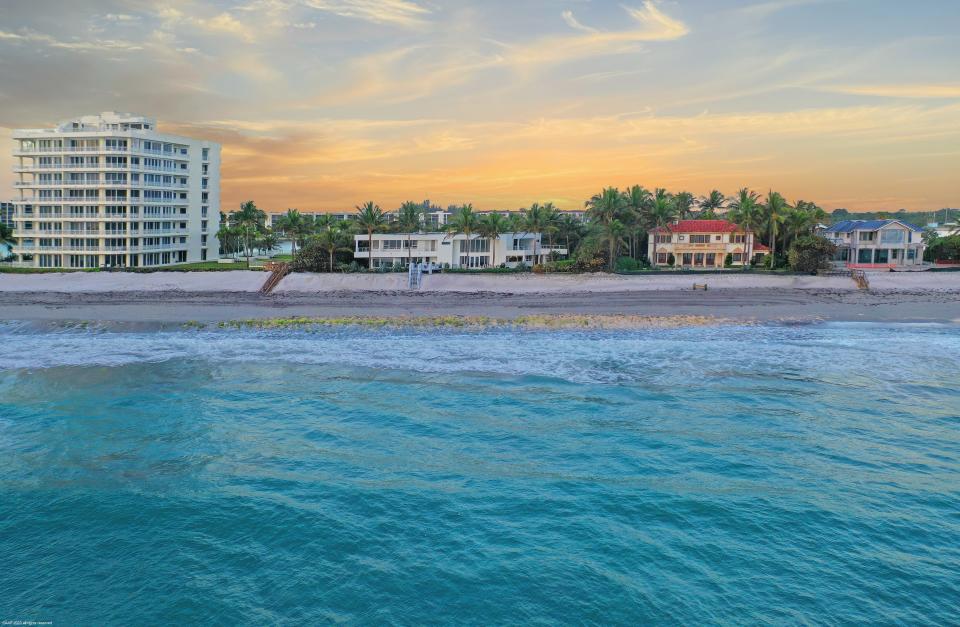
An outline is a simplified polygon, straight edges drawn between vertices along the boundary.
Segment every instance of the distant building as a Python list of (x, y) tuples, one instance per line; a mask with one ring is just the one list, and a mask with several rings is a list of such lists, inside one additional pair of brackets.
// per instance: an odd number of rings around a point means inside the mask
[(953, 222), (951, 223), (938, 224), (936, 223), (928, 225), (928, 228), (932, 229), (936, 233), (938, 237), (945, 237), (960, 234), (960, 223)]
[(649, 231), (648, 257), (655, 266), (668, 266), (672, 256), (674, 266), (688, 268), (722, 268), (725, 264), (726, 256), (730, 254), (733, 266), (742, 266), (769, 253), (769, 249), (755, 240), (753, 232), (742, 228), (737, 224), (724, 220), (679, 220), (665, 227)]
[(217, 259), (219, 246), (216, 236), (219, 227), (220, 147), (218, 143), (157, 132), (156, 119), (137, 115), (109, 112), (73, 118), (48, 129), (21, 129), (13, 131), (17, 198), (15, 198), (14, 238), (18, 241), (13, 250), (24, 266), (73, 268), (155, 266)]
[[(310, 217), (315, 219), (324, 216), (329, 216), (330, 219), (339, 221), (351, 219), (356, 216), (356, 212), (338, 213), (333, 212), (311, 211), (299, 211), (300, 215), (306, 217)], [(286, 211), (282, 213), (272, 213), (268, 214), (267, 227), (275, 228), (282, 217), (286, 215)]]
[(882, 268), (902, 266), (917, 266), (922, 264), (925, 245), (922, 239), (922, 230), (917, 227), (899, 220), (843, 220), (824, 229), (823, 235), (838, 247), (834, 262), (854, 268)]
[[(372, 239), (373, 267), (386, 267), (409, 262), (430, 262), (440, 266), (448, 265), (457, 268), (476, 268), (505, 266), (514, 267), (522, 263), (531, 266), (542, 261), (551, 254), (566, 255), (567, 249), (557, 246), (549, 247), (541, 245), (541, 235), (537, 233), (504, 233), (495, 242), (490, 238), (471, 236), (469, 242), (464, 234), (435, 233), (417, 233), (373, 234)], [(362, 263), (370, 258), (369, 242), (367, 234), (357, 234), (355, 238), (354, 258)]]
[(14, 202), (0, 202), (0, 223), (7, 226), (13, 230), (14, 225)]

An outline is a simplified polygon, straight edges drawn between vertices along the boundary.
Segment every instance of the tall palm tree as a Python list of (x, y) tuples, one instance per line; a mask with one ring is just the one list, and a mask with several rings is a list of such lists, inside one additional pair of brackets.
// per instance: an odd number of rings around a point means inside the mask
[(657, 188), (655, 192), (650, 210), (650, 221), (654, 231), (653, 252), (653, 259), (650, 261), (655, 265), (657, 261), (657, 234), (677, 218), (678, 212), (675, 198), (662, 188)]
[(716, 219), (719, 211), (724, 208), (726, 200), (724, 194), (717, 190), (712, 190), (709, 195), (700, 198), (698, 202), (700, 213), (699, 217), (702, 219)]
[(230, 214), (230, 224), (241, 231), (243, 237), (244, 249), (248, 267), (252, 253), (252, 243), (254, 238), (264, 227), (266, 216), (265, 212), (256, 207), (254, 201), (247, 201), (241, 204), (240, 210)]
[(620, 229), (613, 229), (607, 228), (615, 221), (620, 222), (620, 226), (624, 226), (621, 219), (630, 213), (624, 194), (614, 187), (609, 187), (604, 189), (585, 203), (588, 218), (600, 228), (605, 233), (601, 238), (608, 243), (611, 269), (613, 268), (616, 250), (619, 246), (619, 235), (614, 232)]
[(421, 204), (409, 201), (402, 204), (398, 212), (397, 221), (397, 225), (401, 232), (407, 233), (408, 266), (411, 261), (412, 255), (412, 250), (410, 246), (412, 232), (419, 232), (422, 228), (423, 224), (422, 213), (423, 208)]
[(570, 215), (563, 215), (558, 224), (558, 236), (564, 238), (568, 256), (572, 253), (570, 245), (571, 239), (579, 240), (581, 236), (583, 225), (581, 221)]
[(386, 219), (383, 212), (380, 207), (371, 201), (356, 207), (357, 215), (355, 222), (358, 228), (367, 232), (368, 240), (368, 268), (373, 269), (373, 259), (372, 234), (377, 230), (383, 228), (386, 223)]
[(780, 193), (769, 190), (768, 195), (762, 206), (764, 214), (764, 220), (769, 230), (769, 242), (771, 250), (771, 269), (773, 269), (776, 262), (776, 241), (778, 234), (779, 225), (783, 223), (785, 213), (790, 207), (787, 202)]
[(544, 232), (547, 236), (548, 241), (548, 245), (551, 249), (553, 245), (553, 237), (556, 233), (558, 228), (558, 223), (560, 219), (560, 212), (552, 202), (548, 202), (543, 205), (544, 219)]
[(311, 241), (315, 241), (321, 249), (328, 253), (329, 257), (329, 264), (330, 272), (334, 272), (334, 256), (337, 251), (348, 251), (353, 249), (349, 245), (349, 232), (343, 225), (336, 223), (330, 223), (324, 229), (319, 230), (317, 234), (311, 237)]
[(694, 207), (696, 203), (694, 195), (686, 190), (675, 194), (675, 199), (677, 206), (678, 219), (683, 220), (688, 219), (692, 216)]
[(728, 219), (742, 228), (744, 232), (744, 243), (742, 257), (742, 270), (748, 267), (749, 258), (747, 241), (747, 233), (756, 232), (760, 219), (760, 199), (758, 194), (746, 188), (741, 188), (736, 199), (729, 204)]
[(489, 238), (491, 249), (491, 267), (495, 266), (496, 252), (496, 245), (499, 238), (503, 233), (509, 232), (510, 225), (508, 219), (499, 213), (489, 213), (480, 218), (478, 232), (484, 237)]
[(551, 227), (550, 222), (553, 217), (545, 207), (535, 202), (530, 207), (524, 214), (524, 227), (527, 232), (534, 234), (533, 243), (533, 265), (537, 265), (538, 261), (537, 247), (538, 243), (538, 239), (537, 235), (541, 235)]
[[(461, 254), (465, 252), (467, 259), (467, 267), (469, 267), (469, 256), (472, 234), (477, 232), (479, 227), (479, 217), (474, 211), (472, 204), (467, 203), (461, 206), (448, 222), (446, 226), (446, 231), (454, 236), (460, 233), (465, 234), (465, 240), (464, 245), (461, 250)], [(458, 256), (457, 265), (462, 267)]]
[(636, 243), (640, 239), (639, 234), (645, 232), (645, 228), (648, 221), (649, 208), (652, 201), (652, 195), (650, 191), (639, 185), (634, 185), (624, 192), (626, 211), (620, 219), (629, 227), (630, 256), (635, 258)]
[(291, 254), (295, 256), (298, 244), (298, 238), (302, 243), (302, 238), (307, 235), (306, 222), (305, 217), (296, 209), (288, 209), (288, 211), (279, 218), (277, 222), (277, 227), (283, 234), (291, 239)]
[(615, 268), (615, 262), (617, 253), (622, 245), (626, 244), (626, 237), (628, 230), (625, 224), (620, 219), (613, 219), (612, 221), (598, 224), (598, 233), (600, 237), (608, 243), (609, 257), (609, 267), (612, 272)]

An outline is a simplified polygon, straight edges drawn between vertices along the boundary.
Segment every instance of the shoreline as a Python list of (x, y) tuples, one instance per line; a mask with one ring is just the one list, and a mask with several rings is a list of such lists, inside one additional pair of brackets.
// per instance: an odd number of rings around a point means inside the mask
[(960, 321), (960, 273), (940, 274), (910, 273), (870, 273), (871, 290), (860, 290), (846, 276), (766, 275), (697, 275), (696, 282), (709, 284), (709, 291), (693, 290), (690, 276), (554, 275), (436, 275), (426, 278), (421, 291), (406, 290), (406, 275), (376, 274), (289, 274), (270, 295), (257, 293), (265, 278), (264, 272), (237, 271), (228, 273), (160, 273), (145, 275), (105, 273), (25, 275), (0, 275), (0, 317), (6, 320), (37, 321), (98, 321), (128, 323), (200, 323), (299, 318), (424, 318), (452, 316), (512, 320), (527, 316), (633, 316), (655, 318), (694, 316), (745, 322), (810, 321), (926, 322), (954, 323)]
[(255, 292), (213, 291), (33, 292), (0, 292), (0, 317), (9, 321), (98, 321), (124, 323), (207, 323), (300, 318), (338, 319), (355, 317), (376, 318), (431, 318), (452, 316), (509, 320), (532, 316), (608, 316), (660, 318), (695, 316), (745, 323), (791, 321), (935, 322), (960, 323), (960, 292), (920, 291), (879, 291), (742, 288), (701, 292), (673, 290), (606, 292), (412, 292), (406, 291), (284, 292), (262, 295)]

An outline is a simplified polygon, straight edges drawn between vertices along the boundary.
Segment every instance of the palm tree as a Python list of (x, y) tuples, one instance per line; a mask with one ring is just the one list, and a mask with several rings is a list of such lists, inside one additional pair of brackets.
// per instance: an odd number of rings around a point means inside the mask
[(410, 246), (412, 232), (419, 232), (422, 227), (422, 205), (411, 201), (407, 201), (402, 204), (398, 212), (397, 220), (397, 224), (401, 231), (407, 233), (408, 266), (412, 256), (412, 250)]
[(708, 196), (701, 197), (698, 203), (700, 211), (700, 219), (716, 219), (718, 211), (724, 208), (726, 200), (724, 194), (717, 190), (712, 190)]
[(543, 232), (547, 235), (548, 241), (548, 245), (551, 249), (553, 246), (553, 236), (557, 231), (560, 218), (560, 213), (559, 211), (552, 202), (548, 202), (543, 205), (544, 221)]
[(648, 216), (649, 208), (652, 201), (652, 195), (648, 190), (639, 185), (635, 185), (625, 190), (624, 199), (627, 212), (620, 218), (630, 229), (630, 257), (635, 258), (636, 243), (640, 232), (644, 232)]
[[(466, 251), (467, 263), (467, 267), (469, 267), (469, 257), (471, 237), (479, 229), (479, 216), (475, 213), (471, 204), (463, 204), (451, 218), (446, 225), (446, 230), (455, 237), (459, 233), (465, 234), (465, 246), (461, 248), (461, 255)], [(462, 267), (459, 256), (457, 266)]]
[(491, 266), (495, 266), (496, 252), (496, 244), (499, 238), (503, 233), (507, 232), (510, 227), (509, 220), (499, 213), (490, 213), (485, 215), (480, 219), (478, 231), (483, 237), (489, 238), (491, 247)]
[(657, 236), (661, 229), (665, 228), (677, 218), (677, 205), (674, 197), (662, 188), (658, 188), (655, 192), (650, 210), (650, 221), (654, 231), (653, 254), (652, 264), (656, 264), (657, 260)]
[(598, 231), (600, 237), (608, 242), (609, 254), (609, 265), (612, 272), (615, 268), (616, 255), (621, 245), (626, 243), (626, 235), (628, 230), (625, 224), (619, 219), (613, 219), (611, 222), (599, 224)]
[(727, 215), (729, 220), (739, 225), (744, 230), (744, 243), (742, 257), (742, 268), (747, 269), (749, 258), (747, 242), (747, 234), (756, 231), (760, 218), (760, 210), (759, 195), (745, 187), (739, 190), (737, 198), (730, 203), (729, 210)]
[(357, 215), (356, 220), (356, 224), (361, 230), (366, 230), (368, 238), (368, 268), (373, 269), (373, 259), (372, 234), (377, 230), (383, 228), (386, 222), (384, 214), (380, 207), (370, 200), (362, 205), (356, 207)]
[(693, 208), (696, 202), (693, 194), (686, 191), (682, 191), (675, 195), (675, 199), (677, 206), (678, 219), (682, 220), (691, 218), (693, 212)]
[(263, 232), (258, 240), (258, 246), (260, 249), (268, 254), (279, 247), (279, 236), (272, 230), (268, 229)]
[(764, 218), (769, 230), (771, 254), (771, 269), (773, 269), (776, 262), (776, 242), (779, 225), (783, 223), (785, 213), (790, 207), (789, 205), (780, 193), (769, 190), (768, 195), (762, 206), (764, 213)]
[(11, 228), (6, 224), (0, 222), (0, 245), (14, 245), (13, 232)]
[(576, 239), (580, 239), (583, 226), (582, 222), (570, 215), (563, 215), (558, 224), (558, 235), (564, 238), (568, 255), (571, 255), (570, 241), (572, 237)]
[(537, 265), (538, 261), (537, 249), (538, 239), (537, 235), (541, 235), (551, 227), (551, 221), (554, 217), (550, 213), (545, 207), (535, 202), (524, 212), (524, 225), (525, 231), (534, 234), (533, 243), (533, 265)]
[(353, 249), (349, 245), (349, 233), (342, 225), (335, 223), (331, 223), (311, 238), (320, 248), (329, 254), (329, 264), (330, 272), (334, 272), (334, 256), (337, 251), (348, 251)]
[(244, 250), (248, 267), (252, 253), (252, 242), (257, 233), (263, 229), (266, 218), (265, 212), (257, 208), (253, 201), (247, 201), (242, 203), (239, 211), (231, 213), (229, 218), (231, 225), (239, 229), (243, 236)]
[(614, 187), (609, 187), (604, 189), (585, 203), (589, 219), (599, 225), (599, 229), (604, 232), (603, 239), (608, 242), (611, 269), (613, 268), (616, 250), (619, 246), (618, 236), (613, 232), (619, 230), (608, 228), (614, 221), (618, 221), (623, 226), (622, 218), (630, 212), (624, 194)]
[(288, 211), (279, 218), (277, 222), (277, 228), (291, 239), (291, 254), (295, 256), (298, 244), (309, 232), (307, 226), (305, 217), (296, 209), (288, 209)]

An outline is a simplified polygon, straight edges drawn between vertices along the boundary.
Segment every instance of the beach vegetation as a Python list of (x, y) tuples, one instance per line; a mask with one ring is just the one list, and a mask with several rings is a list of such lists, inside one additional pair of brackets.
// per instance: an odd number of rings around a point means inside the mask
[(926, 253), (927, 260), (935, 262), (938, 261), (960, 261), (960, 235), (948, 235), (948, 236), (936, 238), (929, 247)]
[(830, 268), (837, 248), (831, 241), (824, 237), (813, 235), (802, 235), (793, 240), (788, 253), (789, 266), (793, 271), (808, 273), (814, 273), (820, 270)]
[(373, 248), (372, 243), (373, 237), (373, 233), (382, 228), (386, 223), (386, 218), (381, 208), (372, 201), (369, 201), (356, 207), (357, 214), (355, 220), (357, 227), (366, 232), (368, 237), (368, 268), (373, 268)]
[(253, 244), (255, 237), (265, 229), (266, 217), (266, 213), (258, 208), (252, 199), (242, 203), (239, 210), (231, 213), (228, 220), (231, 226), (239, 230), (244, 246), (244, 251), (248, 267), (250, 263), (250, 259), (253, 255)]

